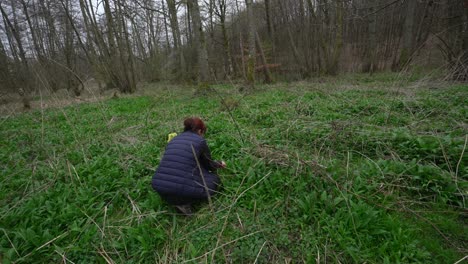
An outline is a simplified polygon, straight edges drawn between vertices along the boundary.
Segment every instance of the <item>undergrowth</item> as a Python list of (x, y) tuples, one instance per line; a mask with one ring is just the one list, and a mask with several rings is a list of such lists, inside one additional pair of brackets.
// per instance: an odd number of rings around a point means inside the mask
[[(21, 114), (0, 118), (0, 262), (158, 263), (296, 263), (300, 262), (371, 263), (454, 263), (467, 254), (466, 202), (468, 173), (467, 140), (467, 85), (416, 86), (409, 81), (403, 86), (395, 86), (393, 77), (382, 76), (376, 79), (347, 77), (342, 83), (296, 83), (265, 86), (247, 95), (239, 94), (236, 86), (214, 86), (216, 94), (195, 97), (190, 89), (148, 87), (144, 96), (118, 98), (105, 101)], [(225, 188), (209, 205), (202, 206), (193, 218), (180, 217), (151, 190), (150, 180), (164, 150), (167, 133), (180, 131), (183, 118), (194, 115), (201, 116), (208, 124), (207, 139), (214, 157), (226, 161), (228, 169), (220, 172)]]

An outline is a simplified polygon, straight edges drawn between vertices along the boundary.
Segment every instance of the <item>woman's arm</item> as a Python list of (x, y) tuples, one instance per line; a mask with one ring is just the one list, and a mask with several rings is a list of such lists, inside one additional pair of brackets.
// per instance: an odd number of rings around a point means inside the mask
[(200, 162), (203, 167), (210, 171), (215, 171), (219, 168), (222, 168), (223, 166), (221, 162), (213, 160), (211, 156), (211, 153), (209, 148), (205, 140), (204, 140), (201, 147), (200, 158)]

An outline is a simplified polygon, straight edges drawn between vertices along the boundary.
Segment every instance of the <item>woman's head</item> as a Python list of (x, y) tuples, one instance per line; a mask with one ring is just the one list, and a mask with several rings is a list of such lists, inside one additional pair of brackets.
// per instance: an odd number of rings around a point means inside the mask
[(200, 118), (196, 117), (191, 117), (184, 120), (184, 132), (187, 131), (191, 131), (197, 133), (201, 135), (205, 134), (207, 128), (203, 121)]

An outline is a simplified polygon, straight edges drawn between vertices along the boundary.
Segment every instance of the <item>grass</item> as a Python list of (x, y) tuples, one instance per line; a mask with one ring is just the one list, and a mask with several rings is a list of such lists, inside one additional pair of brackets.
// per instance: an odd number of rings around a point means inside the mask
[[(249, 95), (239, 94), (235, 86), (215, 85), (218, 95), (195, 97), (191, 88), (147, 86), (142, 95), (36, 111), (0, 118), (0, 262), (36, 262), (215, 263), (365, 262), (370, 263), (454, 263), (466, 255), (468, 238), (466, 206), (468, 173), (467, 138), (467, 110), (468, 86), (444, 83), (421, 84), (418, 80), (409, 79), (402, 82), (395, 76), (386, 74), (373, 77), (351, 75), (338, 79), (263, 86)], [(226, 190), (214, 199), (212, 207), (204, 205), (193, 218), (180, 217), (151, 190), (150, 180), (165, 147), (167, 134), (181, 129), (182, 119), (193, 115), (202, 116), (208, 123), (207, 139), (215, 158), (225, 160), (230, 168), (220, 173)]]

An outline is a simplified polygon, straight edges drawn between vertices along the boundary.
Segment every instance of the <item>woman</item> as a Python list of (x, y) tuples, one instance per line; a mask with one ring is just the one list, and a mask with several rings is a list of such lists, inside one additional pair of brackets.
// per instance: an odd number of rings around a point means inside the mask
[(175, 205), (177, 209), (186, 215), (192, 214), (192, 205), (197, 202), (208, 200), (208, 197), (214, 195), (221, 184), (220, 179), (215, 173), (218, 168), (226, 168), (226, 163), (212, 160), (209, 148), (204, 137), (207, 128), (202, 120), (196, 116), (192, 118), (187, 118), (184, 122), (184, 132), (172, 139), (168, 144), (164, 154), (152, 180), (152, 187), (163, 199), (170, 204)]

